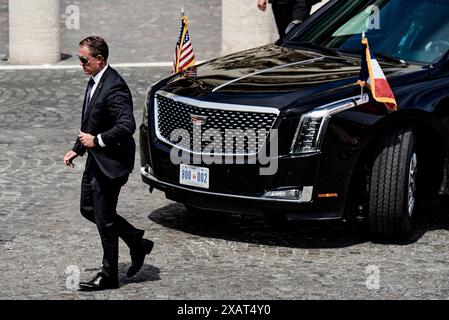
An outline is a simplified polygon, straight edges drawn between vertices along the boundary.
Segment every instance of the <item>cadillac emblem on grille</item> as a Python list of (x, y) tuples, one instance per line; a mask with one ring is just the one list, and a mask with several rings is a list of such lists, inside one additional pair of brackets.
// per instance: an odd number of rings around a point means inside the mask
[(192, 114), (190, 114), (191, 121), (193, 125), (204, 125), (206, 124), (207, 116), (198, 115)]

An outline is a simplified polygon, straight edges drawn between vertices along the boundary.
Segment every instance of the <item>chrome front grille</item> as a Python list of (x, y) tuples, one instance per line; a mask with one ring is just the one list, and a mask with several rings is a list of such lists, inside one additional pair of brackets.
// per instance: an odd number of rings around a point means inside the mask
[[(249, 155), (256, 154), (264, 144), (266, 136), (272, 128), (279, 113), (278, 109), (272, 108), (236, 105), (206, 102), (178, 96), (160, 91), (155, 95), (155, 122), (157, 135), (160, 140), (171, 145), (175, 145), (187, 151), (198, 153), (207, 153), (231, 155)], [(217, 145), (221, 145), (220, 152), (217, 152), (217, 147), (213, 152), (205, 152), (205, 150), (210, 151), (212, 139), (208, 140), (204, 133), (211, 133), (215, 136), (221, 136), (221, 141), (214, 141)], [(188, 140), (171, 141), (171, 133), (180, 128), (190, 136)], [(201, 143), (196, 139), (201, 136)], [(201, 127), (197, 126), (201, 121)]]

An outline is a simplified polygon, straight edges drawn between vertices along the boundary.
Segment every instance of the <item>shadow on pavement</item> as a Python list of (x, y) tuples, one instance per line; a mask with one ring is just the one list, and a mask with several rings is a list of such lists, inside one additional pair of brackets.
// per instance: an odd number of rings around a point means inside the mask
[(226, 213), (188, 210), (181, 204), (170, 204), (151, 213), (149, 219), (166, 227), (202, 237), (222, 239), (232, 241), (274, 246), (308, 248), (334, 248), (345, 247), (369, 241), (368, 237), (360, 229), (338, 221), (330, 222), (324, 222), (288, 221), (280, 217), (274, 217), (254, 216)]
[[(247, 243), (285, 247), (308, 248), (342, 248), (372, 241), (368, 234), (367, 224), (361, 223), (347, 223), (340, 221), (287, 221), (286, 219), (260, 216), (252, 216), (237, 214), (204, 211), (200, 210), (188, 210), (181, 204), (174, 203), (156, 210), (149, 215), (149, 219), (168, 228), (203, 237), (214, 238)], [(428, 231), (444, 229), (449, 230), (449, 214), (442, 204), (436, 202), (427, 207), (421, 208), (415, 220), (415, 232), (410, 238), (404, 241), (373, 241), (377, 243), (392, 243), (398, 245), (406, 245), (416, 242)]]
[(132, 283), (137, 283), (161, 280), (160, 275), (160, 269), (151, 265), (144, 264), (139, 272), (134, 276), (130, 278), (126, 277), (126, 273), (129, 267), (129, 264), (121, 263), (119, 265), (120, 282), (124, 285)]

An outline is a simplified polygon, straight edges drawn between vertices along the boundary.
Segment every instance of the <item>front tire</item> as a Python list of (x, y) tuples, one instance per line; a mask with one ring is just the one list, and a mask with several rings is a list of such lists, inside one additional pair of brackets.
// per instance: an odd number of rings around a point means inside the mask
[(416, 138), (411, 128), (396, 128), (381, 139), (377, 146), (374, 160), (371, 172), (369, 194), (369, 228), (370, 234), (376, 238), (380, 239), (403, 238), (409, 236), (412, 230), (412, 223), (416, 205), (416, 183), (418, 164), (418, 157), (416, 151)]

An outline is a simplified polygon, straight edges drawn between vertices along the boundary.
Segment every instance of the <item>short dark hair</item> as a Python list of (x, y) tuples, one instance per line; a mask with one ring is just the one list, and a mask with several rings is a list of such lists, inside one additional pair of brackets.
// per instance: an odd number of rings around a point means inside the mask
[(103, 57), (106, 62), (109, 54), (109, 51), (108, 46), (106, 42), (102, 37), (96, 36), (90, 36), (80, 41), (79, 46), (87, 46), (90, 50), (92, 56), (95, 57), (99, 55), (103, 56)]

